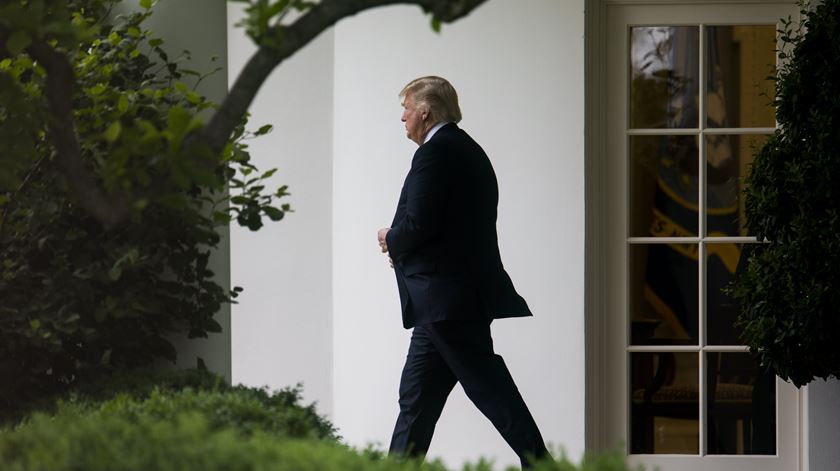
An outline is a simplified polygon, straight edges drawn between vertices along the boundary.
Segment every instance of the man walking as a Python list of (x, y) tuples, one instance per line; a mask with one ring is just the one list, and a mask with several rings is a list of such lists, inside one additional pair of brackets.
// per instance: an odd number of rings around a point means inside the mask
[(435, 426), (450, 392), (458, 381), (470, 399), (492, 423), (520, 458), (524, 467), (548, 455), (541, 435), (502, 358), (494, 353), (490, 329), (492, 319), (530, 316), (531, 312), (523, 298), (517, 294), (501, 262), (496, 233), (498, 190), (495, 174), (487, 156), (479, 145), (456, 125), (461, 118), (456, 91), (444, 78), (430, 76), (413, 80), (400, 92), (407, 137), (418, 144), (400, 196), (396, 214), (390, 228), (380, 229), (378, 239), (381, 250), (388, 253), (395, 272), (401, 301), (403, 326), (413, 330), (407, 358), (402, 374), (399, 395), (400, 412), (390, 446), (390, 453), (424, 456), (429, 447)]

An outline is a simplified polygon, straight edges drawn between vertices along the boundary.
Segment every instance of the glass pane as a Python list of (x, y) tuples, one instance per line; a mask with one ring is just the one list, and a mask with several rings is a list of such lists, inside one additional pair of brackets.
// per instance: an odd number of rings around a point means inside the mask
[(630, 27), (630, 63), (631, 67), (630, 86), (630, 128), (698, 128), (699, 41), (698, 36), (699, 30), (697, 26), (669, 27)]
[(634, 237), (695, 237), (698, 231), (698, 139), (694, 136), (630, 136), (630, 235)]
[(763, 146), (767, 139), (768, 135), (706, 135), (707, 186), (707, 236), (748, 236), (743, 195), (745, 177), (757, 151)]
[(698, 454), (699, 444), (698, 353), (674, 353), (631, 353), (631, 454)]
[(710, 345), (739, 345), (743, 344), (741, 337), (742, 330), (734, 325), (740, 309), (738, 303), (722, 291), (746, 267), (741, 263), (748, 258), (748, 251), (755, 244), (713, 243), (708, 243), (706, 247), (707, 311), (706, 332), (706, 343)]
[(630, 299), (631, 341), (632, 345), (697, 345), (698, 319), (698, 244), (652, 244), (648, 245), (634, 244), (629, 246), (630, 257), (629, 278)]
[(771, 455), (776, 453), (776, 419), (775, 415), (776, 403), (775, 376), (761, 368), (748, 353), (707, 353), (706, 361), (707, 373), (707, 449), (709, 454), (767, 454)]
[(776, 41), (774, 25), (749, 25), (747, 26), (708, 26), (706, 32), (707, 52), (707, 127), (775, 127), (775, 117), (771, 104), (774, 97), (773, 82), (767, 79), (775, 70), (775, 53)]

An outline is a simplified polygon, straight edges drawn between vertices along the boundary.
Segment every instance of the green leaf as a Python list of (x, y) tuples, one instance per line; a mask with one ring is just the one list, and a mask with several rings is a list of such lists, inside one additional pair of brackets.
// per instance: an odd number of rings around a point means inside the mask
[(441, 21), (438, 17), (433, 15), (431, 19), (431, 27), (434, 32), (439, 33), (440, 33), (441, 29)]
[(112, 143), (117, 140), (121, 133), (122, 127), (120, 121), (114, 121), (106, 130), (103, 134), (103, 136), (107, 142)]
[(6, 42), (6, 48), (12, 56), (16, 56), (22, 53), (24, 49), (31, 44), (31, 37), (27, 32), (18, 30), (12, 33), (8, 38)]
[(271, 177), (277, 172), (277, 168), (272, 168), (261, 175), (260, 179), (267, 179)]
[(139, 5), (144, 9), (148, 10), (152, 8), (155, 2), (154, 0), (139, 0)]
[(223, 223), (225, 224), (230, 223), (231, 219), (230, 215), (224, 212), (220, 211), (215, 211), (213, 214), (213, 218), (215, 222)]
[(191, 103), (196, 105), (202, 102), (202, 97), (198, 94), (194, 92), (190, 91), (188, 91), (185, 95), (186, 99)]
[(34, 319), (30, 320), (30, 326), (33, 331), (36, 331), (41, 328), (42, 322), (38, 319)]
[(136, 124), (143, 132), (143, 136), (142, 134), (141, 140), (146, 141), (150, 141), (156, 139), (160, 137), (160, 133), (153, 123), (146, 120), (136, 120)]
[(125, 94), (121, 94), (118, 100), (117, 107), (118, 112), (119, 112), (121, 116), (123, 114), (127, 111), (129, 106), (129, 102), (127, 97)]
[(169, 114), (167, 118), (167, 123), (170, 131), (172, 131), (176, 136), (180, 136), (187, 130), (187, 126), (189, 126), (192, 116), (189, 111), (188, 111), (181, 106), (174, 106), (169, 110)]
[(108, 349), (103, 352), (103, 353), (100, 359), (100, 365), (106, 366), (110, 364), (110, 360), (112, 352), (112, 349)]
[(264, 135), (270, 133), (273, 129), (273, 125), (269, 124), (268, 124), (261, 126), (254, 134), (255, 136), (259, 136)]
[(106, 84), (101, 83), (97, 83), (97, 84), (93, 86), (88, 88), (88, 93), (89, 93), (93, 96), (98, 96), (103, 94), (107, 89), (108, 88)]
[(273, 221), (278, 221), (282, 220), (284, 216), (284, 212), (277, 208), (269, 206), (264, 206), (262, 209), (269, 218)]

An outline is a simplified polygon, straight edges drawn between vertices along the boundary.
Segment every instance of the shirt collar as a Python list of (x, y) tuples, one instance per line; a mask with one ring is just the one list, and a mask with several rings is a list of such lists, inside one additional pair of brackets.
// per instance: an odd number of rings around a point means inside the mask
[(446, 122), (439, 122), (430, 129), (425, 137), (424, 141), (424, 145), (426, 143), (432, 138), (435, 133), (448, 123)]

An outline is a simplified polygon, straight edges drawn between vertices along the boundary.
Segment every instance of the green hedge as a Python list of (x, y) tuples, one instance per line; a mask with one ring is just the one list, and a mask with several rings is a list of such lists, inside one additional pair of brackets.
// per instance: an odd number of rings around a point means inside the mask
[[(17, 429), (0, 431), (0, 463), (8, 471), (144, 471), (148, 470), (171, 471), (298, 470), (362, 470), (419, 469), (418, 463), (399, 464), (387, 460), (373, 461), (336, 443), (320, 440), (281, 439), (274, 433), (258, 430), (247, 436), (234, 427), (219, 427), (211, 414), (195, 411), (179, 412), (173, 417), (161, 417), (153, 413), (126, 414), (113, 411), (123, 406), (105, 403), (102, 408), (92, 411), (74, 406), (64, 407), (54, 416), (38, 414)], [(443, 468), (432, 465), (423, 468), (433, 470)]]
[[(383, 457), (380, 453), (359, 452), (330, 440), (303, 439), (294, 437), (311, 435), (294, 426), (287, 428), (283, 425), (296, 421), (270, 420), (271, 411), (258, 411), (243, 402), (238, 392), (206, 392), (186, 391), (175, 393), (154, 393), (148, 400), (140, 401), (121, 396), (96, 407), (76, 403), (63, 404), (55, 415), (37, 413), (20, 426), (0, 430), (0, 464), (7, 471), (234, 471), (238, 470), (315, 471), (360, 470), (401, 471), (413, 470), (446, 471), (440, 463), (434, 462), (424, 464), (413, 460), (401, 461)], [(535, 471), (627, 471), (623, 460), (618, 454), (590, 457), (579, 467), (566, 460), (538, 463)], [(488, 462), (464, 467), (476, 471), (493, 469)]]
[[(47, 403), (18, 423), (0, 429), (0, 469), (15, 471), (116, 471), (177, 470), (181, 471), (250, 470), (298, 471), (317, 470), (446, 471), (442, 464), (390, 459), (376, 449), (357, 451), (341, 444), (331, 423), (319, 415), (313, 405), (302, 406), (299, 387), (273, 392), (262, 389), (228, 385), (221, 377), (202, 370), (133, 370), (81, 384), (71, 392)], [(624, 460), (620, 453), (588, 456), (579, 466), (563, 458), (555, 462), (538, 463), (536, 471), (627, 471)], [(491, 463), (483, 461), (463, 468), (472, 471), (488, 471), (494, 469)]]
[[(251, 388), (241, 385), (231, 386), (220, 376), (205, 370), (194, 369), (172, 370), (150, 369), (124, 370), (113, 375), (79, 383), (73, 389), (60, 395), (35, 399), (4, 417), (0, 417), (0, 423), (15, 424), (35, 410), (50, 414), (55, 413), (59, 403), (69, 402), (83, 408), (94, 408), (104, 403), (123, 412), (142, 410), (163, 417), (171, 416), (179, 409), (210, 413), (211, 423), (236, 427), (244, 431), (258, 426), (267, 431), (284, 429), (290, 436), (301, 437), (310, 436), (322, 439), (338, 440), (335, 429), (330, 422), (318, 414), (314, 404), (302, 405), (300, 386), (271, 392), (264, 388)], [(120, 400), (108, 402), (116, 397)]]
[(88, 410), (94, 415), (123, 417), (130, 421), (139, 421), (149, 418), (166, 421), (174, 421), (186, 413), (201, 416), (211, 430), (234, 429), (241, 434), (247, 436), (260, 432), (283, 438), (305, 438), (320, 439), (338, 442), (331, 426), (323, 426), (326, 421), (306, 408), (286, 401), (286, 393), (268, 394), (261, 390), (247, 389), (238, 389), (226, 391), (199, 391), (188, 389), (183, 391), (173, 392), (154, 391), (148, 399), (140, 401), (123, 396), (92, 406), (86, 403), (69, 405), (80, 410)]

